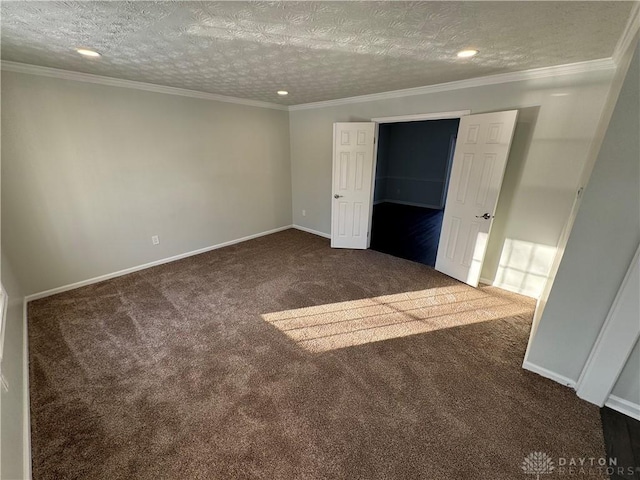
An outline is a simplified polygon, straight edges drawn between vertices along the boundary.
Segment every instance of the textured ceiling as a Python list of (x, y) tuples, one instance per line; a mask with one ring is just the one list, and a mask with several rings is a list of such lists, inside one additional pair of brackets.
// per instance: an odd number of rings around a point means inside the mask
[[(610, 57), (631, 11), (631, 2), (229, 2), (1, 2), (2, 59), (288, 105), (396, 90), (519, 70)], [(99, 59), (87, 59), (74, 52), (77, 47), (93, 48), (104, 55)], [(480, 50), (479, 56), (464, 60), (456, 58), (456, 52), (469, 46)], [(280, 89), (290, 90), (289, 97), (278, 97), (275, 92)]]

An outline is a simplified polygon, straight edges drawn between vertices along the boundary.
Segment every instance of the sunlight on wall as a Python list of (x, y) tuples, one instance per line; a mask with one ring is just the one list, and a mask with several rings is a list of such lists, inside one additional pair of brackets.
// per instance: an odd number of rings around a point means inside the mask
[(282, 332), (299, 345), (312, 352), (321, 352), (460, 326), (532, 312), (532, 305), (513, 302), (504, 296), (490, 295), (483, 289), (474, 289), (460, 285), (375, 297), (264, 314), (262, 318)]
[(495, 279), (494, 286), (508, 285), (510, 290), (535, 298), (539, 297), (546, 283), (556, 251), (556, 247), (507, 238), (505, 241)]

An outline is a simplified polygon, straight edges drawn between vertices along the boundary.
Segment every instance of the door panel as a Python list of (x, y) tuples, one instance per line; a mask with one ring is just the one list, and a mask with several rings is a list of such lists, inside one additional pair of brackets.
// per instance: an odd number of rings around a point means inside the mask
[(515, 126), (518, 111), (509, 111), (466, 116), (461, 118), (444, 213), (442, 232), (436, 260), (436, 269), (454, 278), (473, 286), (478, 285), (487, 245), (488, 237), (500, 190)]
[(374, 141), (375, 123), (334, 123), (333, 183), (332, 194), (332, 223), (331, 246), (335, 248), (343, 248), (366, 249), (369, 232), (369, 214), (372, 198)]

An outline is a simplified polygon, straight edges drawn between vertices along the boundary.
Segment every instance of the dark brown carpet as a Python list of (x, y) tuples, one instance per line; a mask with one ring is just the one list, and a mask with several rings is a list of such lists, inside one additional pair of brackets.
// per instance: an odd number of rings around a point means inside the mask
[(605, 455), (598, 409), (578, 399), (573, 391), (521, 369), (534, 302), (493, 288), (472, 289), (421, 265), (373, 251), (331, 250), (326, 239), (291, 230), (29, 303), (29, 325), (33, 463), (34, 479), (503, 479), (536, 478), (521, 471), (522, 458), (534, 450), (554, 456), (599, 457)]

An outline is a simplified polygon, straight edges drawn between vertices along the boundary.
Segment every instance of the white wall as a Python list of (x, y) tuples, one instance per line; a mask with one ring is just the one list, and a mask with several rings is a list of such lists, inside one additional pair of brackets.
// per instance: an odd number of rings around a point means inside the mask
[[(545, 308), (529, 350), (527, 362), (574, 381), (578, 379), (640, 242), (640, 147), (638, 137), (640, 129), (640, 63), (637, 49), (629, 69), (583, 198)], [(636, 364), (628, 364), (629, 371), (622, 378), (640, 380), (640, 366), (635, 353)], [(625, 385), (619, 382), (614, 391), (624, 395), (638, 391), (639, 386)]]
[[(2, 71), (2, 223), (4, 247), (27, 294), (50, 289), (291, 224), (291, 195), (288, 112), (283, 111)], [(159, 235), (161, 244), (153, 247), (150, 236)]]
[(27, 366), (24, 361), (23, 340), (24, 327), (23, 310), (23, 295), (9, 264), (7, 258), (3, 256), (2, 263), (1, 278), (9, 298), (9, 305), (4, 343), (4, 348), (1, 369), (9, 387), (8, 392), (2, 391), (0, 401), (0, 479), (6, 480), (26, 478), (23, 471), (24, 445), (24, 415), (27, 401), (24, 390), (26, 386), (24, 382)]
[[(491, 238), (483, 275), (496, 280), (496, 285), (532, 296), (539, 296), (555, 255), (555, 249), (572, 206), (578, 184), (611, 82), (613, 70), (609, 70), (537, 79), (389, 99), (307, 109), (295, 109), (290, 112), (291, 150), (294, 224), (330, 234), (332, 122), (365, 121), (378, 117), (471, 109), (472, 113), (540, 107), (529, 111), (517, 126), (520, 144), (509, 158), (508, 169), (498, 207), (504, 222)], [(304, 208), (306, 216), (300, 214)]]

